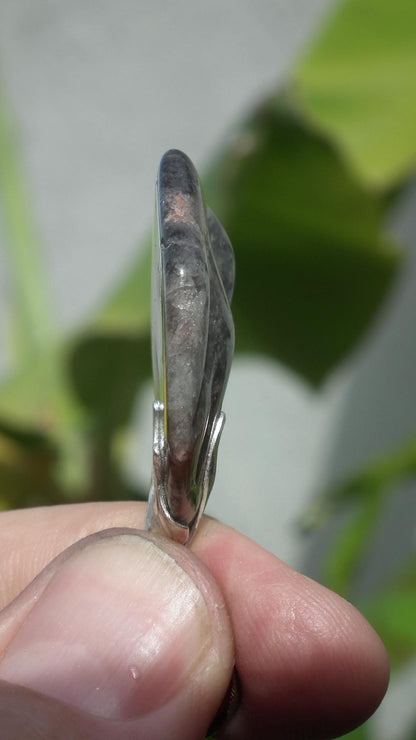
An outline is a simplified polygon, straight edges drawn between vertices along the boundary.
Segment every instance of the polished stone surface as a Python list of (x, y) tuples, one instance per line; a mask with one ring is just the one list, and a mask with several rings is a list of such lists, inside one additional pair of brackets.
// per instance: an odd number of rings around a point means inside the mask
[(153, 262), (153, 355), (156, 397), (166, 405), (166, 432), (169, 448), (169, 498), (173, 516), (182, 521), (191, 521), (195, 507), (194, 492), (200, 472), (198, 462), (203, 458), (215, 416), (220, 410), (234, 349), (234, 332), (230, 303), (234, 281), (234, 259), (231, 245), (222, 227), (211, 212), (207, 214), (197, 173), (189, 158), (180, 151), (170, 150), (161, 159), (157, 185), (157, 223)]

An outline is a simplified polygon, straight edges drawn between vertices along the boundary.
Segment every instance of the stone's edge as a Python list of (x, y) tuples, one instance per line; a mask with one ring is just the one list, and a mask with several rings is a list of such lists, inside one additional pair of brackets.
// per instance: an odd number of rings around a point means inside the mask
[(170, 512), (174, 520), (185, 524), (192, 521), (198, 506), (198, 486), (214, 421), (220, 411), (234, 348), (234, 329), (229, 302), (232, 296), (235, 270), (232, 246), (223, 228), (212, 212), (206, 210), (197, 173), (190, 159), (179, 150), (169, 150), (161, 159), (157, 183), (158, 218), (160, 239), (157, 247), (160, 257), (164, 317), (162, 321), (164, 332), (166, 391), (166, 430), (169, 449), (169, 470), (168, 493)]

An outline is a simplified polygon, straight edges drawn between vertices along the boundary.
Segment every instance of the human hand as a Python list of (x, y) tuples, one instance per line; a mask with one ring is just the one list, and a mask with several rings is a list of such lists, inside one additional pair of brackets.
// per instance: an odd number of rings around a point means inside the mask
[(2, 740), (53, 740), (133, 740), (141, 739), (198, 740), (203, 738), (227, 690), (235, 661), (243, 694), (236, 714), (218, 735), (225, 740), (241, 740), (275, 738), (332, 738), (353, 728), (374, 711), (385, 691), (388, 679), (388, 659), (382, 643), (363, 617), (348, 602), (293, 570), (236, 531), (205, 517), (190, 549), (127, 528), (143, 525), (145, 506), (132, 502), (65, 506), (6, 512), (0, 515), (0, 723)]

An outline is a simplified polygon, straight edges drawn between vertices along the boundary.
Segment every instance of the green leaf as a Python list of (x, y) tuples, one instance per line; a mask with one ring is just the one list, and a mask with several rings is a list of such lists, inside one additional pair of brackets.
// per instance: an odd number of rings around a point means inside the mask
[(151, 364), (150, 359), (151, 351), (149, 334), (141, 337), (105, 334), (101, 336), (92, 334), (84, 337), (75, 345), (70, 361), (70, 370), (74, 390), (79, 400), (85, 407), (96, 424), (109, 431), (115, 430), (129, 421), (131, 411), (138, 389), (144, 380), (148, 378), (151, 372)]
[[(234, 244), (237, 257), (237, 283), (234, 306), (237, 329), (237, 350), (268, 353), (317, 384), (355, 347), (388, 290), (399, 262), (398, 251), (383, 229), (388, 197), (380, 191), (363, 184), (345, 157), (348, 147), (332, 127), (319, 121), (312, 107), (320, 100), (319, 85), (330, 92), (337, 64), (334, 57), (337, 47), (342, 58), (337, 69), (347, 74), (350, 67), (361, 80), (364, 41), (355, 47), (349, 43), (360, 3), (356, 0), (345, 5), (327, 33), (295, 74), (296, 85), (289, 95), (274, 97), (251, 117), (208, 179), (208, 201), (224, 222)], [(31, 351), (15, 379), (0, 390), (0, 414), (9, 444), (14, 435), (39, 434), (60, 451), (55, 472), (72, 491), (86, 485), (85, 471), (93, 464), (89, 490), (97, 495), (109, 469), (117, 480), (119, 460), (114, 452), (120, 431), (128, 424), (136, 392), (150, 370), (148, 342), (150, 321), (150, 249), (143, 249), (126, 276), (83, 332), (39, 356)], [(42, 302), (44, 291), (38, 279), (31, 295), (26, 286), (28, 276), (40, 274), (33, 228), (7, 126), (1, 118), (0, 147), (0, 187), (11, 227), (16, 274), (22, 281), (18, 302), (24, 316), (17, 336), (33, 336), (37, 326), (47, 333), (51, 313)], [(372, 141), (385, 141), (386, 116), (369, 113), (340, 78), (340, 88), (346, 103), (339, 107), (337, 120), (352, 121), (356, 140), (361, 125), (367, 132), (369, 119), (373, 121)], [(391, 73), (390, 86), (402, 98), (405, 84), (402, 64), (392, 62), (391, 44), (387, 65)], [(379, 153), (390, 160), (391, 171), (403, 144), (399, 142), (395, 151), (377, 144)], [(375, 34), (366, 17), (359, 22), (371, 37), (368, 49), (375, 50)], [(401, 121), (413, 108), (413, 101), (407, 101), (407, 108), (399, 104), (395, 113)], [(387, 4), (381, 0), (376, 24), (386, 23)], [(390, 26), (397, 42), (399, 14), (392, 10), (396, 21)], [(407, 35), (403, 47), (405, 56), (411, 53)], [(390, 98), (388, 115), (394, 115)], [(404, 8), (402, 0), (395, 7)]]
[(355, 730), (348, 734), (341, 736), (346, 740), (371, 740), (372, 736), (370, 728), (370, 723), (367, 722), (359, 727)]
[(150, 329), (151, 299), (151, 250), (148, 238), (138, 250), (138, 254), (107, 299), (103, 303), (93, 317), (87, 330), (92, 335), (96, 332), (109, 332), (113, 335), (135, 333), (142, 335), (148, 334)]
[(308, 127), (295, 112), (291, 99), (280, 96), (261, 107), (235, 137), (234, 144), (219, 161), (207, 180), (208, 201), (223, 222), (235, 249), (237, 272), (233, 309), (236, 322), (236, 348), (240, 351), (267, 353), (285, 363), (314, 383), (319, 383), (354, 347), (376, 312), (395, 274), (399, 256), (394, 244), (383, 231), (385, 204), (381, 197), (359, 183), (345, 165), (337, 150), (325, 137)]
[(142, 491), (132, 490), (122, 475), (123, 446), (118, 443), (120, 430), (127, 427), (130, 420), (136, 396), (142, 384), (151, 374), (150, 318), (151, 293), (150, 250), (146, 245), (140, 252), (126, 278), (116, 289), (85, 331), (75, 341), (67, 367), (72, 387), (88, 418), (88, 443), (91, 473), (90, 488), (90, 498), (110, 499), (143, 496)]
[(4, 381), (0, 388), (0, 416), (2, 423), (23, 430), (40, 433), (45, 436), (51, 437), (56, 435), (63, 424), (70, 423), (77, 413), (75, 398), (66, 384), (66, 367), (72, 344), (68, 339), (67, 344), (62, 343), (53, 345), (32, 355), (30, 361), (22, 366), (20, 370)]
[(385, 453), (368, 464), (348, 479), (329, 489), (313, 502), (302, 517), (301, 525), (304, 530), (309, 531), (326, 524), (334, 514), (344, 511), (352, 512), (350, 519), (336, 539), (326, 559), (326, 580), (329, 586), (340, 593), (348, 593), (380, 518), (387, 497), (394, 492), (396, 486), (405, 479), (416, 476), (416, 437), (412, 436), (399, 447)]
[[(139, 493), (130, 490), (121, 473), (122, 447), (119, 443), (119, 432), (128, 424), (136, 395), (142, 383), (150, 374), (150, 276), (149, 251), (143, 249), (136, 261), (136, 270), (130, 271), (126, 282), (111, 295), (104, 308), (83, 331), (66, 338), (65, 342), (33, 355), (28, 363), (0, 388), (0, 427), (9, 438), (41, 439), (56, 448), (59, 453), (49, 471), (57, 500), (105, 498), (120, 498)], [(28, 487), (27, 496), (20, 501), (25, 505), (32, 505), (33, 498)]]
[(366, 617), (381, 636), (388, 651), (393, 668), (399, 667), (416, 656), (416, 635), (415, 626), (416, 604), (416, 559), (412, 560), (401, 576), (397, 578), (380, 593), (369, 602), (359, 606)]
[(36, 432), (18, 429), (3, 422), (0, 426), (0, 509), (51, 502), (56, 495), (56, 487), (53, 477), (53, 473), (56, 461), (57, 451), (46, 437)]
[(317, 498), (306, 511), (302, 517), (301, 524), (305, 531), (313, 530), (327, 523), (328, 519), (335, 513), (350, 505), (352, 501), (362, 503), (365, 498), (382, 495), (385, 490), (391, 489), (403, 480), (416, 475), (416, 436), (413, 435), (399, 446), (391, 450), (387, 450), (381, 455), (365, 464), (366, 465), (344, 481), (330, 488)]
[(5, 450), (10, 451), (10, 460), (4, 459), (3, 473), (0, 477), (1, 486), (4, 491), (6, 483), (4, 476), (8, 470), (18, 467), (18, 457), (14, 452), (16, 444), (19, 444), (20, 463), (27, 476), (22, 478), (20, 505), (30, 506), (41, 500), (34, 490), (30, 477), (33, 473), (25, 463), (22, 455), (34, 454), (37, 448), (40, 462), (47, 450), (54, 450), (48, 470), (48, 477), (44, 479), (45, 501), (50, 501), (52, 496), (55, 502), (67, 500), (73, 497), (82, 498), (82, 493), (87, 487), (87, 474), (82, 432), (86, 424), (85, 415), (67, 380), (67, 363), (72, 344), (68, 339), (68, 344), (54, 345), (32, 356), (31, 361), (0, 386), (0, 432), (3, 436)]
[(374, 531), (382, 513), (385, 497), (382, 491), (380, 494), (363, 496), (350, 520), (337, 537), (326, 558), (324, 579), (329, 588), (347, 597), (359, 570), (362, 562), (371, 544), (371, 536)]
[(140, 385), (149, 374), (150, 358), (149, 337), (93, 335), (73, 338), (66, 347), (59, 346), (34, 358), (29, 366), (0, 389), (0, 490), (6, 492), (4, 501), (0, 497), (0, 506), (32, 506), (39, 503), (135, 497), (141, 495), (125, 481), (121, 471), (123, 451), (119, 434), (129, 420), (135, 397)]
[(151, 310), (151, 253), (148, 243), (145, 243), (124, 278), (107, 299), (86, 328), (77, 338), (74, 344), (69, 363), (69, 371), (72, 384), (78, 398), (92, 417), (107, 427), (114, 427), (126, 425), (138, 389), (151, 373), (150, 314)]
[(0, 206), (5, 232), (5, 244), (13, 287), (12, 309), (10, 313), (10, 333), (17, 362), (25, 362), (38, 348), (51, 339), (54, 330), (53, 311), (42, 261), (41, 246), (35, 221), (30, 206), (26, 188), (22, 178), (18, 151), (14, 131), (1, 89), (0, 90)]
[(295, 71), (294, 77), (299, 103), (311, 121), (333, 139), (362, 178), (379, 188), (387, 188), (410, 173), (416, 162), (416, 3), (412, 0), (347, 0), (334, 13)]

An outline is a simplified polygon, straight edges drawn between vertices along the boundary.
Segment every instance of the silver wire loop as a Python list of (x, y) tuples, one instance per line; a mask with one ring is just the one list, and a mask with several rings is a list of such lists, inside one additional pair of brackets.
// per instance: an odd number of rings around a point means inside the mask
[(189, 544), (197, 528), (206, 506), (215, 478), (218, 447), (225, 420), (225, 415), (222, 411), (216, 418), (211, 430), (210, 436), (203, 461), (199, 461), (200, 477), (198, 484), (198, 502), (193, 520), (188, 524), (184, 524), (174, 519), (170, 513), (168, 499), (169, 455), (167, 442), (164, 432), (164, 404), (157, 400), (153, 405), (153, 471), (145, 527), (168, 537), (184, 545)]

